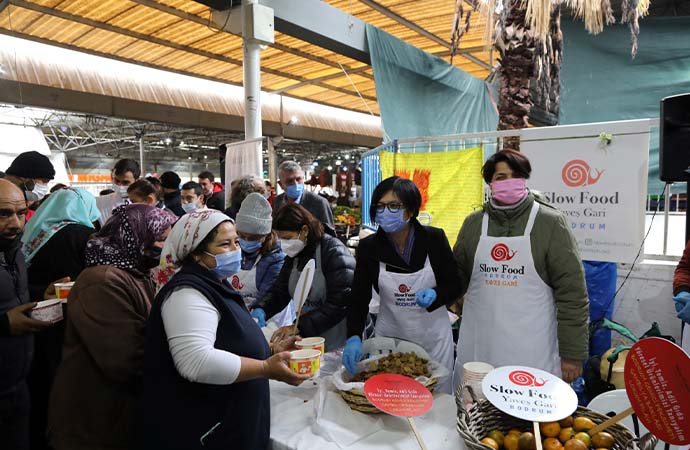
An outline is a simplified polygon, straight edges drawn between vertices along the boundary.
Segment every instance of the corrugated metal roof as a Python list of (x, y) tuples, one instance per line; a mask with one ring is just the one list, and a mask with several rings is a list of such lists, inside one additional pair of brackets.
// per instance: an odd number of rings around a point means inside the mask
[[(0, 14), (0, 33), (58, 44), (64, 47), (238, 85), (242, 84), (242, 41), (240, 37), (216, 29), (209, 25), (210, 12), (203, 4), (186, 0), (6, 0), (7, 6)], [(362, 112), (372, 111), (378, 114), (372, 69), (363, 63), (281, 33), (276, 33), (276, 44), (262, 52), (262, 89), (270, 92), (281, 91), (286, 95)], [(447, 42), (450, 38), (454, 0), (377, 0), (378, 4)], [(449, 50), (446, 46), (399, 23), (361, 1), (353, 0), (325, 0), (330, 4), (386, 31), (425, 51), (436, 54), (449, 62)], [(473, 48), (472, 56), (490, 65), (491, 53), (477, 48), (484, 45), (484, 19), (474, 13), (470, 30), (462, 39), (461, 49)], [(485, 78), (489, 72), (485, 67), (458, 54), (453, 61), (456, 66), (480, 78)], [(342, 72), (339, 63), (351, 74), (349, 78)]]

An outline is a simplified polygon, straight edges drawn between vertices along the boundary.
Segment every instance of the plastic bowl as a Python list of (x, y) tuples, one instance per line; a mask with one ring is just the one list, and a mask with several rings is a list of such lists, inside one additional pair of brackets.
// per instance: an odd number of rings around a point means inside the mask
[(45, 322), (50, 322), (54, 323), (63, 319), (62, 301), (58, 299), (53, 299), (39, 302), (31, 311), (30, 317), (33, 319)]

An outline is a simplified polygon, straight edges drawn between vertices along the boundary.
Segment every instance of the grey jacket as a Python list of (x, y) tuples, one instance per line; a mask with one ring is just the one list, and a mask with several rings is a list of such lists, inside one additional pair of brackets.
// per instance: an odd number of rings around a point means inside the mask
[[(335, 230), (333, 213), (327, 200), (318, 195), (306, 190), (303, 193), (299, 204), (306, 209), (320, 221), (322, 222), (330, 234), (334, 235)], [(273, 204), (273, 213), (276, 214), (278, 210), (288, 202), (288, 198), (284, 192), (275, 198)]]

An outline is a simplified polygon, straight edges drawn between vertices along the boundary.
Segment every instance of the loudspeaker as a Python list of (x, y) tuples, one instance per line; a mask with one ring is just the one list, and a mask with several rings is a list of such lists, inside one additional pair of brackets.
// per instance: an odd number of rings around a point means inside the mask
[(685, 182), (690, 180), (690, 175), (685, 171), (690, 168), (690, 93), (663, 98), (661, 102), (660, 124), (659, 173), (660, 179), (665, 182)]

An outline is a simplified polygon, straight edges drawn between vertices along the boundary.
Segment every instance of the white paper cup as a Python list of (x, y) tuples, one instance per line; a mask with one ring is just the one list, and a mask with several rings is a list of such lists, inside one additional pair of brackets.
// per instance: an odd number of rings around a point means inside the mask
[(492, 365), (482, 362), (468, 362), (463, 365), (463, 380), (465, 383), (474, 382), (481, 382), (486, 375), (494, 369)]
[(30, 317), (33, 319), (45, 322), (50, 322), (54, 323), (63, 319), (62, 301), (58, 299), (53, 299), (39, 302), (31, 311)]
[(72, 287), (74, 286), (75, 282), (67, 282), (65, 283), (55, 283), (54, 285), (57, 298), (62, 300), (66, 300)]
[(320, 362), (321, 352), (313, 349), (304, 349), (300, 350), (292, 351), (289, 363), (289, 368), (294, 372), (300, 374), (306, 374), (314, 376), (317, 375), (320, 369)]
[(323, 355), (325, 348), (325, 339), (321, 337), (307, 337), (309, 338), (304, 338), (299, 341), (295, 342), (295, 346), (300, 349), (312, 349), (320, 351)]

